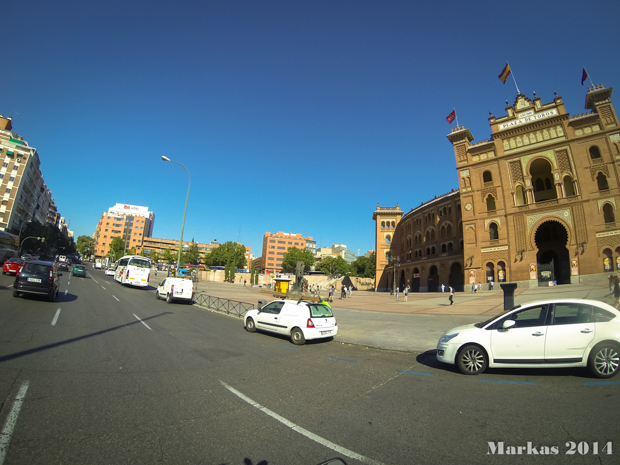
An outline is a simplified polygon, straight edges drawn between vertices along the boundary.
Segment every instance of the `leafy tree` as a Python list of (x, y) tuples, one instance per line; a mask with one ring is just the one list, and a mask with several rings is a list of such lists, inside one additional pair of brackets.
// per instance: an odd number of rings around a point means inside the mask
[(160, 256), (158, 252), (156, 251), (152, 251), (151, 253), (151, 257), (150, 257), (153, 263), (156, 264), (160, 260)]
[(316, 265), (316, 269), (324, 272), (328, 275), (347, 275), (350, 270), (350, 265), (345, 261), (343, 257), (338, 256), (336, 257), (325, 257)]
[(171, 264), (175, 259), (175, 258), (170, 249), (168, 248), (166, 249), (165, 249), (161, 258), (166, 264)]
[(235, 279), (235, 275), (236, 276), (235, 272), (236, 268), (235, 264), (232, 262), (230, 262), (229, 267), (229, 279), (232, 283)]
[(110, 249), (113, 255), (112, 256), (114, 261), (118, 260), (119, 259), (124, 255), (125, 247), (125, 243), (122, 239), (121, 237), (114, 237), (111, 242), (110, 245)]
[(129, 255), (137, 255), (137, 252), (135, 247), (133, 247), (129, 249), (126, 254)]
[(245, 254), (246, 252), (245, 246), (229, 241), (213, 249), (210, 253), (205, 256), (205, 263), (209, 266), (224, 266), (229, 262), (233, 263), (234, 267), (243, 268), (246, 264)]
[(371, 254), (369, 257), (363, 256), (357, 257), (355, 261), (351, 263), (352, 273), (355, 276), (371, 278), (375, 278), (375, 254)]
[(76, 248), (77, 250), (81, 255), (86, 256), (91, 243), (93, 239), (89, 236), (84, 235), (77, 237)]
[(183, 257), (184, 261), (190, 264), (197, 265), (200, 263), (200, 255), (197, 244), (193, 243), (192, 243), (187, 251), (183, 255)]
[(310, 268), (315, 262), (315, 257), (309, 249), (300, 249), (293, 247), (289, 247), (287, 251), (283, 257), (282, 267), (284, 271), (290, 272), (294, 272), (296, 269), (296, 263), (303, 260), (306, 270)]

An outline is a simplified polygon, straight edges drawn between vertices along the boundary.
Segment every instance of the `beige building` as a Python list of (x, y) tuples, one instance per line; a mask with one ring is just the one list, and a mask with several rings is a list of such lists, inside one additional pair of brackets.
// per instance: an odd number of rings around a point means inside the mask
[(11, 118), (0, 115), (0, 224), (0, 229), (14, 234), (18, 234), (23, 224), (28, 221), (35, 221), (41, 224), (58, 224), (58, 218), (55, 204), (51, 196), (51, 192), (44, 181), (40, 168), (41, 163), (36, 148), (30, 147), (24, 139), (12, 131), (12, 123)]
[(142, 248), (143, 238), (151, 236), (153, 228), (155, 215), (145, 207), (118, 203), (102, 214), (93, 237), (95, 243), (95, 256), (100, 258), (109, 254), (110, 250), (110, 244), (115, 237), (120, 237), (125, 242), (127, 251), (134, 247), (138, 251)]

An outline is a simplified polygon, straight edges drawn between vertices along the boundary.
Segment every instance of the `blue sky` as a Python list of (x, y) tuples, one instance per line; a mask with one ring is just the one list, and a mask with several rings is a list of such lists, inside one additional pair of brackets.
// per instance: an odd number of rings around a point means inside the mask
[(259, 256), (264, 232), (285, 231), (314, 237), (319, 247), (342, 242), (357, 253), (374, 248), (373, 212), (377, 204), (393, 207), (397, 202), (405, 211), (458, 186), (452, 146), (446, 138), (452, 127), (444, 118), (456, 107), (459, 124), (470, 128), (477, 141), (490, 138), (489, 111), (498, 116), (505, 114), (506, 99), (513, 104), (517, 93), (511, 77), (505, 85), (497, 78), (508, 59), (521, 92), (530, 97), (535, 90), (545, 104), (558, 92), (571, 114), (583, 113), (587, 86), (579, 83), (584, 65), (596, 84), (620, 87), (620, 2), (612, 1), (431, 2), (342, 0), (210, 1), (27, 0), (3, 4), (3, 65), (0, 114), (13, 117), (13, 130), (39, 150), (42, 172), (62, 215), (69, 219), (76, 235), (92, 235), (101, 213), (118, 202), (147, 206), (156, 214), (154, 237), (179, 238), (188, 179), (182, 167), (160, 161), (162, 154), (185, 165), (193, 178), (183, 239), (207, 242), (241, 241)]

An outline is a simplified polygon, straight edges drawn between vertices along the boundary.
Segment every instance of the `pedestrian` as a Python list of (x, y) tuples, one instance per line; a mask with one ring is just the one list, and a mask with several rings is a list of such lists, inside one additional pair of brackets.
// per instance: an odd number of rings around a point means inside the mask
[(399, 295), (399, 286), (396, 286), (396, 298), (398, 301)]
[(472, 282), (471, 288), (471, 292), (474, 293), (476, 292), (476, 288), (475, 283)]
[(404, 302), (407, 302), (407, 298), (409, 290), (409, 286), (407, 285), (404, 290)]
[(452, 286), (449, 286), (450, 297), (449, 295), (449, 297), (450, 305), (454, 304), (453, 303), (454, 290)]
[(348, 293), (348, 289), (346, 285), (344, 287), (344, 298), (346, 298)]
[(341, 288), (341, 300), (345, 298), (345, 287), (344, 284)]
[(244, 280), (244, 287), (246, 287), (247, 280)]
[(445, 286), (442, 282), (441, 288), (441, 292), (444, 293), (445, 289)]
[(480, 281), (478, 284), (478, 290), (481, 294), (482, 291), (482, 287)]
[(332, 302), (333, 302), (334, 288), (332, 284), (329, 289), (329, 301)]
[(608, 278), (609, 280), (609, 284), (610, 294), (614, 292), (615, 276), (610, 274)]
[(352, 296), (352, 286), (353, 288), (352, 284), (350, 287), (349, 285), (348, 291), (349, 295), (348, 295), (350, 299)]
[(490, 289), (488, 289), (492, 291), (494, 286), (494, 282), (493, 279), (491, 279), (490, 284)]

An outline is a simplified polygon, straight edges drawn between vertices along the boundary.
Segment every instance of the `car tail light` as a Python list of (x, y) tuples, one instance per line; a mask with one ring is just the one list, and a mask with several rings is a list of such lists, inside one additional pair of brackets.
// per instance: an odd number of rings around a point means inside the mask
[(311, 318), (310, 317), (307, 321), (307, 328), (315, 328), (314, 324)]
[(171, 288), (171, 293), (174, 293), (174, 285), (172, 285)]
[(49, 277), (50, 280), (53, 280), (53, 268), (50, 268), (50, 272)]
[(129, 277), (129, 270), (127, 270), (126, 277), (127, 280)]

